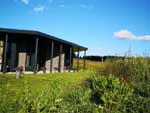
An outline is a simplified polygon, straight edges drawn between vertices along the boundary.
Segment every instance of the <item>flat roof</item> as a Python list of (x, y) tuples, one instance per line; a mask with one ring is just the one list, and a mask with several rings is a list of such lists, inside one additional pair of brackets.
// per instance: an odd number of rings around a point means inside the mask
[(18, 29), (4, 28), (0, 28), (0, 32), (6, 33), (10, 33), (23, 34), (35, 35), (48, 38), (55, 41), (66, 44), (71, 45), (75, 50), (76, 52), (78, 47), (80, 48), (80, 51), (85, 50), (89, 49), (88, 48), (81, 46), (77, 44), (73, 43), (69, 41), (64, 40), (54, 36), (38, 31), (32, 30), (26, 30)]

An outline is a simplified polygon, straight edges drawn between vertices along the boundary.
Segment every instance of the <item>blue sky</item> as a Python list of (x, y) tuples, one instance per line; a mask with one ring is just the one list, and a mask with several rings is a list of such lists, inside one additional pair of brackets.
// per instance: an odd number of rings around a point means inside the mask
[(131, 50), (133, 55), (141, 55), (146, 54), (150, 56), (150, 0), (1, 0), (0, 7), (0, 27), (21, 29), (25, 29), (36, 30), (44, 32), (64, 39), (88, 47), (89, 49), (87, 53), (89, 55), (124, 55), (127, 50), (131, 45)]

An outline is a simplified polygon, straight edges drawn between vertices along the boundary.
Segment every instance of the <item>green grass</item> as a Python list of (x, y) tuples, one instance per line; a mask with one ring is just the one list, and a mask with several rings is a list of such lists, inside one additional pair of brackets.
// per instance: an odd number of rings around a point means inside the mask
[(90, 72), (86, 71), (84, 72), (62, 73), (44, 74), (32, 74), (22, 75), (24, 76), (17, 80), (16, 79), (14, 74), (1, 74), (0, 77), (0, 109), (5, 109), (2, 107), (9, 107), (9, 105), (15, 101), (15, 99), (21, 95), (25, 87), (24, 81), (28, 81), (29, 88), (30, 86), (32, 96), (36, 96), (41, 94), (43, 90), (44, 91), (49, 90), (50, 92), (48, 93), (53, 93), (52, 95), (56, 97), (54, 98), (60, 98), (72, 90), (74, 90), (74, 88), (82, 84), (83, 81), (88, 77), (89, 77), (89, 73)]
[[(61, 73), (45, 74), (30, 74), (24, 75), (18, 80), (16, 80), (15, 75), (9, 74), (0, 75), (0, 83), (2, 94), (4, 94), (7, 86), (8, 88), (8, 90), (12, 92), (19, 93), (23, 88), (24, 81), (27, 80), (29, 84), (31, 89), (34, 89), (33, 93), (40, 93), (41, 89), (48, 88), (46, 87), (53, 88), (53, 87), (57, 88), (61, 87), (61, 89), (58, 93), (63, 92), (64, 89), (70, 87), (72, 85), (76, 85), (80, 83), (89, 76), (89, 73), (87, 72), (81, 72), (77, 73), (77, 72), (75, 73)], [(53, 84), (57, 85), (55, 86), (51, 85)]]
[[(112, 95), (116, 95), (116, 91), (112, 92), (111, 88), (115, 88), (117, 89), (115, 84), (111, 87), (112, 84), (109, 75), (115, 76), (115, 79), (120, 81), (119, 82), (124, 85), (120, 88), (118, 97), (119, 103), (122, 96), (124, 100), (124, 91), (121, 90), (127, 86), (132, 89), (132, 93), (128, 99), (122, 103), (122, 102), (116, 105), (122, 106), (115, 112), (120, 113), (121, 112), (128, 113), (149, 113), (150, 109), (149, 110), (150, 96), (150, 59), (146, 58), (138, 58), (134, 59), (129, 58), (124, 60), (118, 60), (111, 62), (103, 62), (105, 63), (90, 61), (86, 61), (87, 65), (85, 66), (87, 71), (81, 72), (64, 73), (42, 74), (30, 74), (24, 75), (17, 81), (14, 74), (6, 74), (0, 75), (0, 113), (48, 113), (46, 112), (55, 113), (71, 113), (69, 112), (76, 113), (106, 113), (105, 110), (114, 113), (111, 108), (116, 108), (113, 103), (108, 107), (107, 101), (111, 103), (111, 99), (117, 96), (110, 97), (110, 101), (104, 99), (109, 99), (111, 93)], [(99, 98), (92, 98), (95, 92), (94, 89), (100, 87), (97, 93), (100, 100), (99, 103), (92, 100), (97, 99)], [(93, 87), (93, 77), (96, 77), (99, 81)], [(80, 70), (83, 65), (83, 60), (80, 60)], [(103, 92), (104, 96), (103, 97), (100, 91), (104, 88)], [(129, 90), (125, 91), (129, 93)], [(108, 98), (103, 98), (107, 96)], [(105, 102), (100, 101), (105, 100)]]
[[(101, 61), (96, 61), (86, 60), (86, 65), (85, 69), (91, 72), (95, 72), (96, 70), (104, 67), (106, 63), (107, 64), (108, 63), (103, 62), (105, 63), (99, 62)], [(85, 60), (81, 59), (79, 61), (79, 69), (82, 70), (83, 69), (84, 61)], [(76, 69), (77, 69), (77, 59), (74, 59), (73, 62), (73, 68)]]

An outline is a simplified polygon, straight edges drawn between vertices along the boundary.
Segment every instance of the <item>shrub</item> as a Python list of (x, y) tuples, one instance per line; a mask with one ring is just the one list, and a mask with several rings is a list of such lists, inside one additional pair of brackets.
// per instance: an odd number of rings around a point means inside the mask
[(37, 96), (33, 96), (33, 94), (31, 92), (31, 87), (30, 89), (28, 81), (25, 81), (24, 84), (24, 88), (23, 92), (21, 96), (17, 98), (16, 103), (17, 106), (18, 104), (18, 110), (17, 108), (18, 113), (45, 113), (49, 112), (54, 113), (56, 112), (57, 113), (60, 111), (61, 111), (62, 101), (62, 99), (58, 99), (53, 96), (55, 96), (52, 92), (52, 95), (47, 88), (47, 91), (46, 89), (42, 91), (40, 92), (42, 93), (35, 95)]
[(146, 58), (127, 58), (123, 60), (118, 60), (111, 62), (107, 62), (102, 66), (104, 67), (97, 68), (96, 73), (97, 71), (97, 75), (107, 75), (111, 74), (120, 78), (122, 77), (127, 78), (129, 78), (129, 82), (131, 82), (133, 80), (137, 82), (138, 81), (145, 80), (143, 81), (150, 79), (150, 77), (148, 76), (150, 73), (150, 59)]
[(125, 105), (126, 105), (125, 113), (150, 113), (150, 106), (149, 108), (150, 104), (150, 98), (146, 98), (138, 95), (133, 94), (127, 101)]
[(77, 113), (92, 113), (92, 112), (94, 108), (92, 108), (92, 106), (90, 102), (90, 98), (91, 90), (89, 88), (83, 87), (82, 88), (78, 86), (79, 87), (72, 87), (72, 89), (68, 94), (64, 96), (64, 100), (66, 101), (68, 108), (67, 106), (67, 110), (70, 112)]
[(128, 98), (132, 93), (132, 89), (126, 84), (121, 83), (118, 78), (117, 78), (113, 76), (95, 76), (94, 78), (93, 76), (92, 83), (92, 93), (91, 100), (95, 103), (102, 106), (104, 108), (103, 111), (103, 112), (107, 113), (116, 112), (120, 112), (118, 111), (123, 112), (121, 111), (125, 110), (125, 103), (128, 99)]
[[(96, 71), (98, 75), (100, 75), (102, 74), (106, 76), (110, 74), (111, 74), (119, 78), (129, 85), (134, 90), (133, 94), (125, 105), (126, 105), (126, 112), (137, 113), (147, 113), (147, 111), (150, 112), (150, 110), (148, 106), (150, 106), (149, 104), (150, 94), (150, 59), (148, 58), (127, 58), (123, 60), (117, 60), (110, 63), (104, 63), (106, 64), (102, 67), (104, 68), (100, 68)], [(130, 106), (130, 107), (128, 106), (129, 104)]]

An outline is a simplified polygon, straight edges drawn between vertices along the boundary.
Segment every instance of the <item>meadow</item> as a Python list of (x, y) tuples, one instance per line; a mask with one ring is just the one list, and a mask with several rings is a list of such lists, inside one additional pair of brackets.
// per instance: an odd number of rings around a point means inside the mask
[[(29, 93), (28, 91), (26, 92), (26, 90), (30, 90), (30, 94), (31, 94), (33, 98), (35, 97), (36, 99), (37, 95), (41, 95), (45, 92), (48, 92), (52, 99), (61, 99), (63, 95), (64, 95), (75, 88), (77, 86), (81, 84), (88, 76), (89, 75), (88, 72), (81, 72), (77, 73), (73, 72), (75, 73), (62, 73), (44, 74), (38, 74), (36, 75), (32, 74), (22, 75), (22, 77), (18, 80), (17, 81), (15, 75), (11, 74), (8, 74), (0, 75), (0, 93), (1, 91), (0, 100), (0, 112), (8, 112), (12, 111), (12, 110), (15, 105), (17, 110), (18, 109), (16, 103), (17, 99), (21, 97), (23, 94), (24, 93)], [(13, 107), (12, 105), (13, 103)]]
[[(86, 61), (86, 71), (83, 71), (83, 60), (80, 60), (80, 72), (61, 73), (45, 74), (32, 74), (22, 75), (21, 79), (16, 80), (15, 75), (11, 74), (4, 74), (0, 75), (0, 113), (150, 113), (150, 60), (149, 58), (127, 58), (124, 60), (117, 59), (113, 60), (108, 60), (104, 62)], [(74, 58), (74, 68), (76, 68), (76, 64), (77, 60)]]

